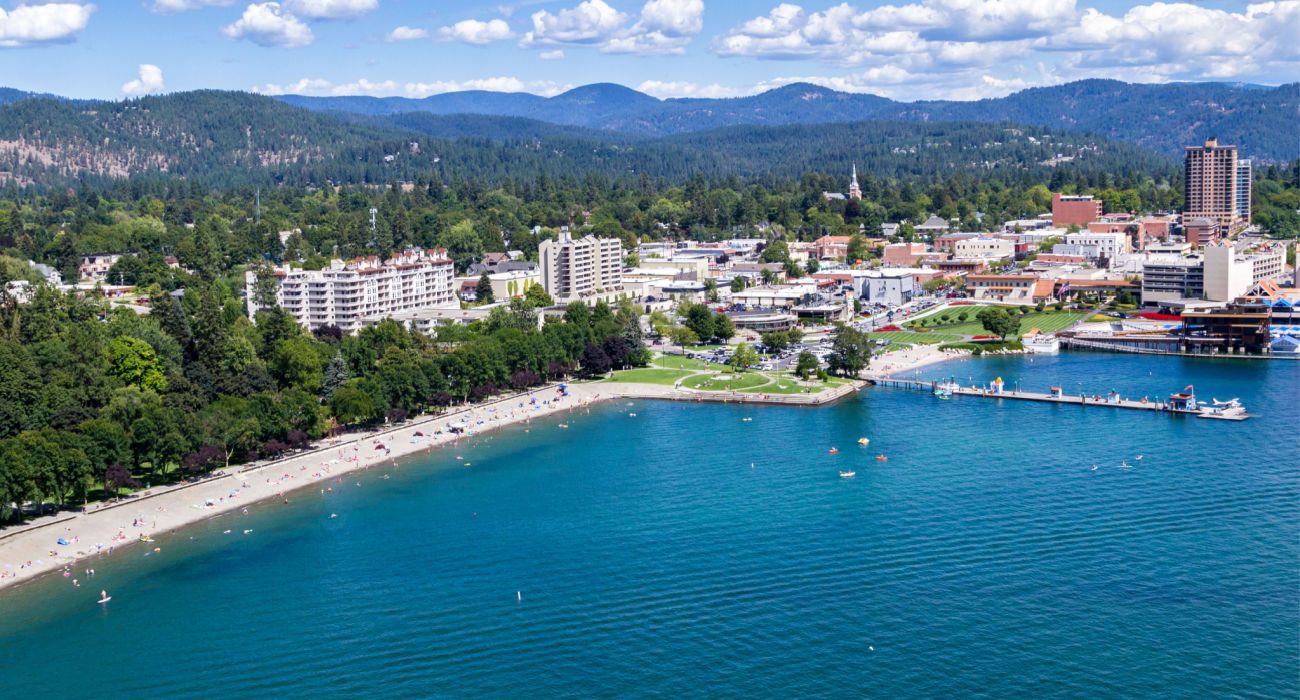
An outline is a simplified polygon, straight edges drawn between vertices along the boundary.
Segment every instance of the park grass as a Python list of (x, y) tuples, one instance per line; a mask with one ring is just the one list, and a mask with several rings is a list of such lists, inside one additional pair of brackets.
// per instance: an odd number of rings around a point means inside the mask
[(747, 372), (743, 374), (728, 375), (734, 377), (729, 380), (719, 380), (716, 375), (699, 374), (690, 377), (682, 383), (683, 387), (704, 391), (741, 391), (765, 385), (770, 382), (770, 377), (761, 373)]
[[(963, 306), (955, 314), (952, 308), (929, 318), (936, 319), (941, 323), (951, 320), (947, 325), (930, 326), (936, 333), (966, 336), (983, 335), (987, 334), (982, 325), (974, 316), (980, 311), (991, 306)], [(1046, 310), (1042, 312), (1035, 311), (1020, 317), (1020, 326), (1022, 334), (1032, 328), (1037, 328), (1044, 333), (1052, 333), (1068, 328), (1081, 319), (1089, 315), (1087, 312)], [(969, 316), (966, 322), (957, 322), (956, 314), (964, 311)]]
[(870, 332), (866, 335), (874, 340), (886, 339), (891, 341), (891, 345), (899, 343), (916, 344), (934, 344), (948, 342), (957, 342), (964, 339), (962, 336), (939, 332), (891, 331), (889, 332)]
[(680, 379), (690, 376), (694, 373), (687, 370), (660, 368), (636, 368), (634, 369), (615, 371), (607, 381), (631, 383), (673, 385)]
[(653, 359), (652, 364), (658, 367), (673, 369), (687, 369), (694, 370), (719, 369), (724, 366), (679, 355), (663, 355)]

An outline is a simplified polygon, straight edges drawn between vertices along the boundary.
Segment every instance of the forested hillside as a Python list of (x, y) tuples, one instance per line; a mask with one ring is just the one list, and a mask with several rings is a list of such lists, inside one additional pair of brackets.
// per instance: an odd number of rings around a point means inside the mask
[(1176, 162), (1147, 150), (1103, 138), (1039, 128), (973, 123), (862, 122), (847, 124), (739, 127), (650, 139), (517, 118), (412, 114), (372, 117), (308, 111), (248, 93), (201, 91), (122, 102), (77, 103), (47, 99), (28, 99), (0, 107), (0, 183), (12, 190), (82, 184), (101, 185), (130, 176), (140, 179), (179, 177), (216, 187), (280, 184), (313, 186), (414, 181), (421, 178), (481, 180), (489, 184), (578, 173), (613, 178), (647, 177), (679, 182), (695, 176), (756, 178), (771, 182), (790, 182), (811, 171), (842, 176), (857, 162), (860, 171), (883, 177), (943, 177), (956, 172), (1007, 171), (1023, 180), (1049, 178), (1052, 170), (1117, 175), (1140, 172), (1159, 178), (1176, 176)]
[(1242, 146), (1243, 156), (1266, 160), (1291, 160), (1300, 154), (1300, 82), (1272, 88), (1214, 83), (1132, 84), (1109, 80), (1085, 80), (1052, 87), (1027, 89), (1003, 98), (968, 101), (900, 102), (869, 94), (844, 93), (809, 84), (792, 84), (750, 97), (723, 99), (656, 99), (621, 86), (604, 84), (581, 87), (554, 97), (476, 91), (437, 95), (422, 99), (397, 98), (284, 96), (277, 99), (315, 110), (339, 110), (368, 115), (425, 112), (437, 114), (482, 114), (530, 118), (552, 123), (644, 135), (660, 135), (707, 130), (736, 125), (777, 125), (856, 122), (868, 120), (903, 121), (962, 121), (1023, 124), (1096, 133), (1145, 146), (1172, 156), (1210, 136)]

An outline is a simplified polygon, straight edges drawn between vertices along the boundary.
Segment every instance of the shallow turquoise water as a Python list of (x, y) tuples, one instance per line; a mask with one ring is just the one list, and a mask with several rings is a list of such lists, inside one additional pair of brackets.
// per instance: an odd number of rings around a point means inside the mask
[(1030, 390), (1055, 385), (1159, 397), (1193, 382), (1201, 396), (1240, 397), (1259, 418), (1235, 424), (1124, 411), (962, 398), (944, 402), (920, 393), (877, 388), (833, 407), (815, 409), (635, 402), (568, 417), (569, 431), (548, 423), (496, 433), (481, 444), (406, 462), (385, 481), (374, 471), (352, 477), (337, 494), (300, 493), (291, 505), (266, 504), (162, 538), (160, 556), (130, 548), (96, 564), (95, 591), (107, 587), (115, 599), (101, 610), (93, 592), (54, 578), (0, 596), (0, 686), (16, 697), (394, 696), (708, 695), (762, 697), (821, 695), (1119, 697), (1296, 697), (1300, 692), (1300, 465), (1296, 441), (1300, 370), (1295, 363), (1203, 361), (1068, 353), (1054, 358), (973, 360), (934, 367), (922, 374), (983, 381), (999, 375)]

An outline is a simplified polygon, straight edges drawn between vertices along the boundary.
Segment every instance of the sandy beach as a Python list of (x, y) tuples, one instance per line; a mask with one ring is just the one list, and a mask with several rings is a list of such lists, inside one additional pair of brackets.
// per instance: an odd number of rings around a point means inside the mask
[[(177, 528), (273, 499), (291, 501), (295, 491), (313, 486), (325, 490), (339, 477), (414, 454), (454, 445), (490, 430), (588, 406), (604, 399), (624, 396), (614, 384), (569, 384), (567, 397), (552, 386), (470, 407), (410, 421), (394, 429), (350, 434), (318, 442), (310, 451), (273, 462), (234, 466), (214, 472), (213, 477), (200, 482), (152, 489), (117, 503), (90, 504), (88, 511), (47, 516), (0, 533), (0, 589), (59, 571), (70, 586), (94, 587), (92, 569), (104, 570), (115, 563), (114, 554), (133, 545), (152, 548), (160, 545), (144, 541)], [(450, 431), (452, 425), (463, 426), (462, 435)]]
[[(65, 512), (0, 532), (0, 589), (59, 572), (70, 586), (94, 586), (87, 573), (113, 565), (115, 553), (133, 545), (159, 547), (149, 539), (181, 527), (265, 501), (293, 499), (295, 491), (311, 487), (328, 490), (339, 477), (415, 454), (453, 445), (487, 431), (593, 405), (606, 399), (651, 399), (700, 400), (702, 392), (691, 392), (664, 385), (599, 382), (570, 384), (564, 397), (552, 386), (408, 422), (392, 429), (350, 434), (318, 442), (309, 451), (272, 462), (233, 466), (199, 482), (154, 488), (118, 502), (91, 504), (85, 512)], [(939, 350), (933, 346), (919, 346), (877, 357), (870, 372), (879, 376), (904, 374), (934, 363), (965, 358), (969, 353)], [(739, 399), (762, 404), (760, 396), (742, 393)], [(769, 397), (772, 403), (796, 403), (789, 397)], [(450, 432), (453, 425), (460, 427), (464, 433)]]

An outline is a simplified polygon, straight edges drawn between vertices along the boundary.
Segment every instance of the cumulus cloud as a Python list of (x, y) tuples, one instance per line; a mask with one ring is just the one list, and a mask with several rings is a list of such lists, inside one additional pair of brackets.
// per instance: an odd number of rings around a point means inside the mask
[(303, 95), (336, 96), (364, 95), (377, 97), (396, 96), (419, 98), (437, 94), (470, 90), (479, 90), (499, 92), (526, 92), (546, 96), (558, 94), (572, 87), (548, 81), (526, 81), (513, 77), (501, 76), (480, 79), (400, 83), (394, 80), (372, 81), (363, 78), (354, 82), (337, 84), (321, 78), (305, 78), (289, 84), (269, 84), (254, 86), (251, 91), (269, 95), (299, 94)]
[(224, 28), (223, 32), (229, 37), (235, 39), (246, 39), (261, 46), (294, 48), (310, 44), (315, 39), (311, 29), (279, 3), (275, 1), (248, 5), (240, 19)]
[(552, 61), (557, 60), (561, 60), (565, 58), (565, 52), (558, 48), (557, 50), (545, 51), (538, 54), (539, 58), (542, 60)]
[(154, 12), (166, 14), (191, 11), (211, 6), (226, 6), (234, 4), (235, 0), (154, 0), (150, 8)]
[(285, 0), (284, 5), (287, 10), (297, 16), (311, 20), (346, 19), (355, 18), (370, 12), (378, 7), (378, 0)]
[[(839, 89), (894, 89), (891, 83), (877, 83), (872, 70), (906, 74), (916, 97), (977, 97), (1085, 77), (1110, 77), (1134, 81), (1233, 79), (1291, 80), (1300, 70), (1300, 0), (1277, 0), (1246, 5), (1243, 10), (1225, 10), (1184, 3), (1159, 2), (1131, 7), (1117, 15), (1078, 6), (1075, 0), (921, 0), (909, 4), (883, 5), (865, 11), (845, 2), (819, 11), (786, 1), (714, 38), (710, 49), (719, 56), (791, 61), (817, 61), (862, 72), (810, 80)], [(1028, 66), (1036, 58), (1040, 64), (1036, 77)]]
[(615, 9), (602, 0), (585, 0), (574, 7), (552, 12), (544, 10), (533, 13), (531, 20), (532, 29), (523, 35), (519, 45), (526, 48), (564, 46), (594, 47), (605, 53), (678, 54), (703, 29), (703, 0), (648, 0), (642, 7), (636, 21), (632, 24), (630, 16)]
[(13, 48), (70, 41), (86, 27), (95, 7), (89, 4), (67, 3), (48, 3), (36, 5), (19, 5), (10, 10), (0, 9), (0, 48)]
[(162, 71), (158, 66), (150, 64), (141, 64), (138, 68), (138, 78), (124, 83), (121, 87), (121, 92), (128, 96), (137, 96), (160, 92), (165, 90), (165, 86)]
[(387, 35), (386, 40), (389, 42), (400, 42), (427, 39), (430, 35), (427, 30), (420, 28), (415, 28), (404, 26), (399, 26), (394, 29)]
[(443, 40), (456, 41), (477, 45), (482, 45), (512, 38), (514, 35), (506, 21), (499, 19), (494, 19), (486, 21), (468, 19), (457, 22), (453, 25), (440, 28), (438, 34)]

